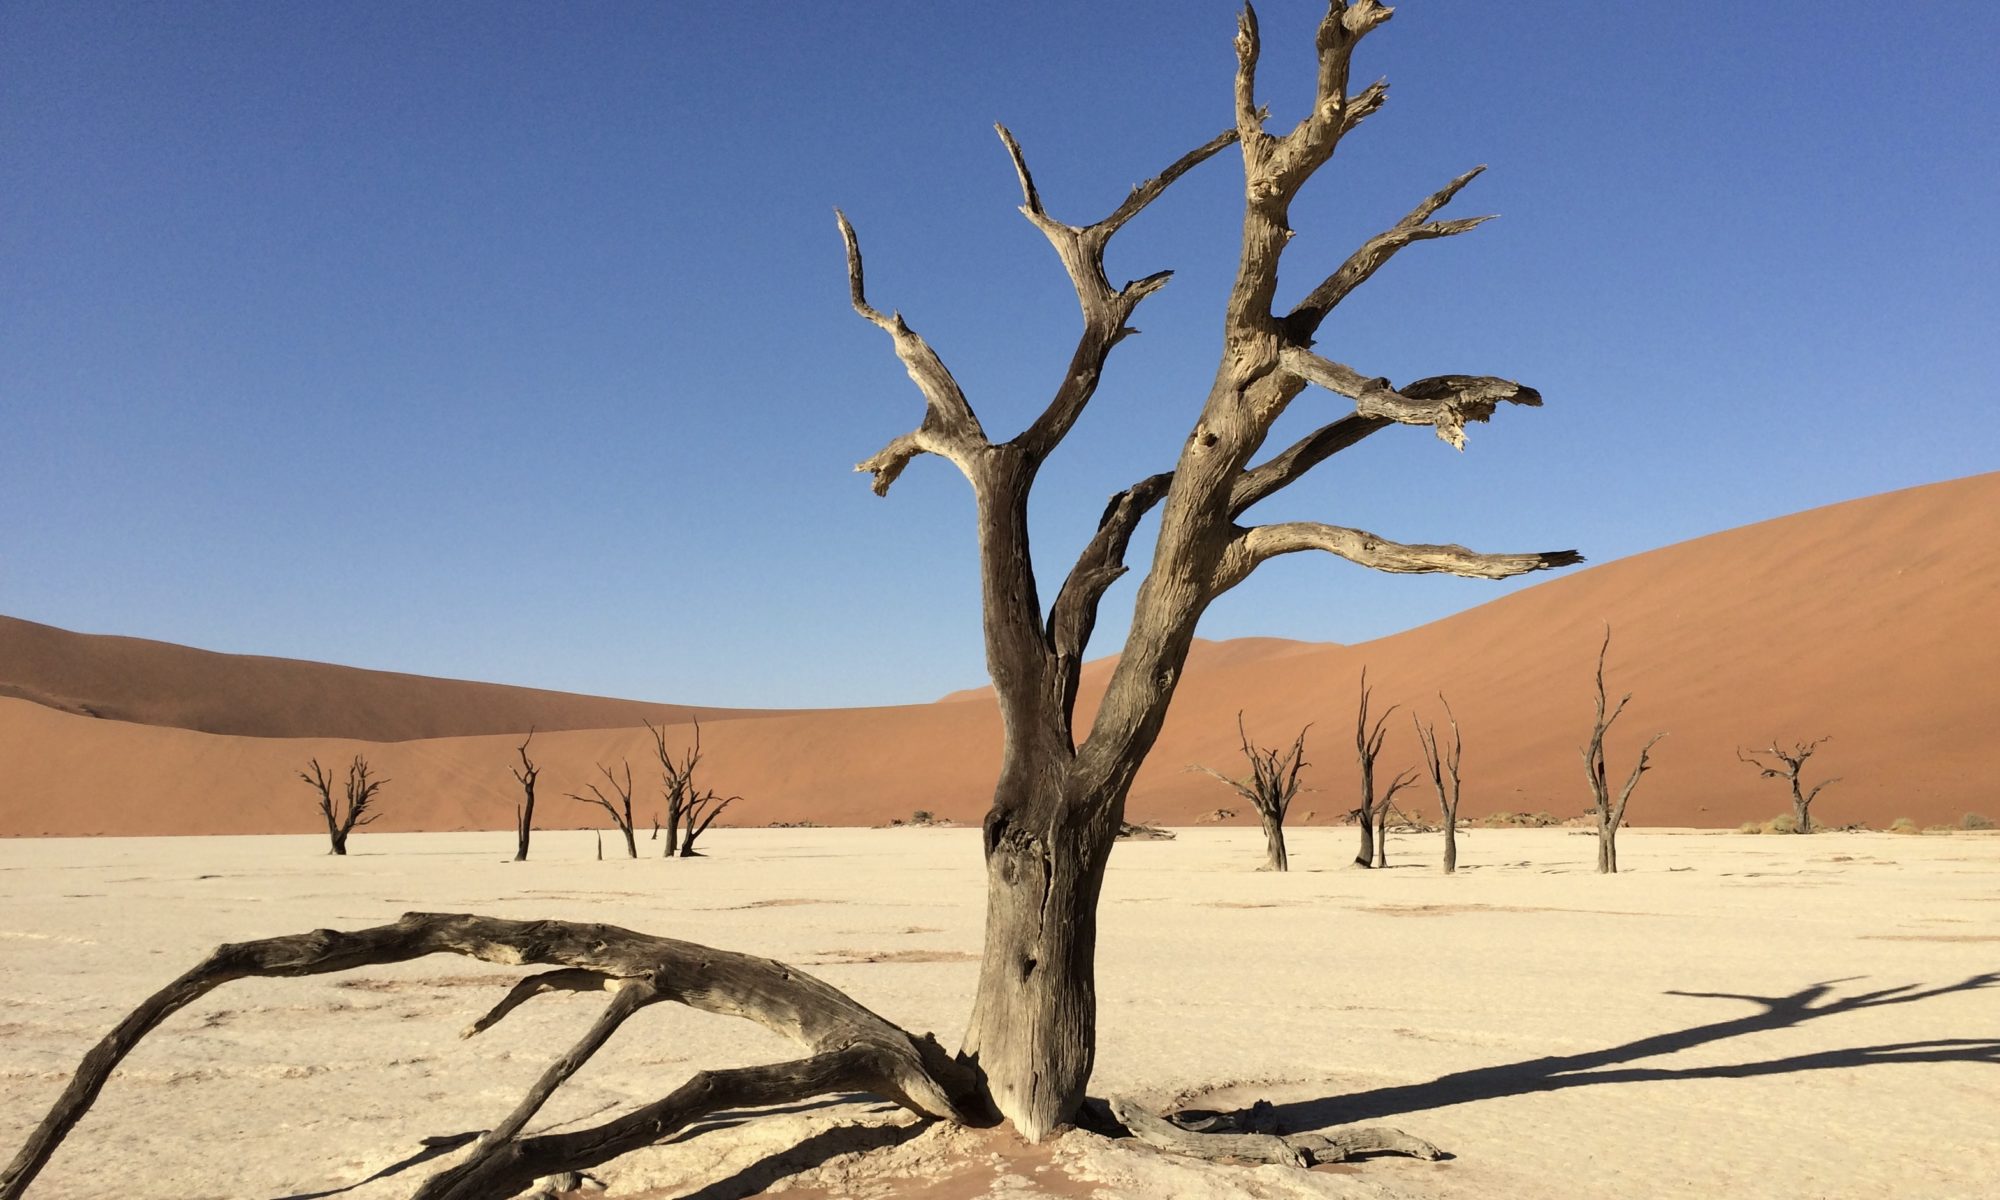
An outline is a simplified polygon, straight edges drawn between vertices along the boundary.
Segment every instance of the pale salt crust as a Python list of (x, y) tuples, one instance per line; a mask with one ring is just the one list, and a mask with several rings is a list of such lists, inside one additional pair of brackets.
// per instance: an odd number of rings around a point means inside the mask
[[(1455, 1156), (1442, 1164), (1380, 1160), (1308, 1173), (1172, 1162), (1079, 1133), (1029, 1148), (1000, 1133), (908, 1128), (899, 1113), (865, 1099), (761, 1118), (636, 1154), (598, 1171), (611, 1195), (718, 1199), (768, 1188), (804, 1196), (1961, 1197), (1990, 1196), (2000, 1157), (2000, 836), (1835, 834), (1796, 838), (1628, 829), (1618, 878), (1593, 874), (1591, 837), (1562, 829), (1463, 834), (1457, 877), (1438, 874), (1436, 836), (1395, 837), (1390, 871), (1353, 870), (1351, 829), (1297, 830), (1289, 875), (1263, 874), (1256, 830), (1205, 828), (1115, 851), (1102, 910), (1100, 1055), (1093, 1090), (1222, 1107), (1269, 1097), (1295, 1127), (1382, 1120), (1440, 1143)], [(10, 1156), (91, 1044), (133, 1005), (223, 941), (386, 921), (409, 909), (596, 920), (789, 960), (831, 980), (894, 1021), (957, 1041), (975, 983), (983, 893), (976, 830), (713, 830), (706, 860), (596, 860), (590, 832), (542, 832), (530, 864), (510, 864), (511, 833), (363, 835), (343, 861), (306, 837), (0, 841), (0, 1149)], [(29, 1194), (44, 1198), (403, 1197), (446, 1158), (407, 1165), (423, 1138), (485, 1128), (596, 1015), (595, 996), (540, 998), (476, 1040), (456, 1038), (519, 971), (441, 957), (329, 977), (231, 983), (168, 1021), (131, 1056)], [(541, 1129), (590, 1123), (669, 1090), (696, 1068), (793, 1057), (790, 1045), (752, 1025), (661, 1004), (637, 1016), (542, 1115)]]

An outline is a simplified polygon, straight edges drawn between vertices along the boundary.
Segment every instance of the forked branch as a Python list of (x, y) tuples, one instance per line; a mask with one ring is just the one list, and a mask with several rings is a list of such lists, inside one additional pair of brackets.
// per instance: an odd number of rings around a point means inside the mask
[[(467, 915), (410, 913), (391, 924), (349, 932), (326, 930), (222, 946), (201, 963), (143, 1002), (89, 1052), (46, 1117), (0, 1176), (0, 1200), (18, 1200), (130, 1050), (166, 1018), (222, 984), (242, 978), (310, 976), (449, 953), (510, 965), (537, 964), (562, 967), (519, 986), (474, 1029), (488, 1027), (528, 996), (556, 988), (608, 987), (614, 990), (613, 1005), (577, 1045), (556, 1061), (517, 1107), (465, 1160), (431, 1180), (416, 1194), (423, 1200), (483, 1200), (516, 1194), (544, 1175), (588, 1168), (688, 1125), (708, 1113), (858, 1089), (883, 1095), (920, 1115), (970, 1122), (976, 1119), (972, 1076), (928, 1038), (914, 1038), (818, 979), (780, 962), (592, 923), (507, 920)], [(515, 1136), (537, 1108), (636, 1008), (663, 1000), (754, 1021), (808, 1048), (812, 1057), (771, 1066), (703, 1072), (661, 1100), (594, 1128), (524, 1139)]]
[(1237, 139), (1237, 130), (1228, 130), (1186, 154), (1157, 175), (1134, 187), (1125, 200), (1107, 217), (1089, 226), (1072, 226), (1048, 216), (1020, 146), (1005, 125), (995, 125), (1019, 178), (1023, 196), (1022, 213), (1044, 233), (1058, 254), (1074, 287), (1085, 324), (1063, 381), (1046, 409), (1013, 443), (1036, 462), (1046, 457), (1063, 439), (1094, 394), (1111, 348), (1134, 331), (1126, 325), (1139, 302), (1168, 282), (1172, 272), (1163, 270), (1113, 289), (1106, 274), (1103, 259), (1110, 238), (1177, 179)]
[(885, 314), (871, 306), (866, 299), (862, 259), (856, 233), (843, 212), (835, 210), (846, 251), (851, 303), (857, 313), (889, 334), (896, 353), (927, 402), (925, 415), (918, 428), (895, 439), (855, 469), (874, 475), (873, 490), (882, 496), (913, 457), (921, 453), (935, 453), (952, 461), (969, 475), (972, 456), (989, 443), (961, 388), (927, 341), (909, 327), (898, 311)]
[(1401, 249), (1417, 241), (1437, 239), (1467, 232), (1492, 219), (1492, 215), (1432, 222), (1429, 218), (1486, 168), (1482, 165), (1464, 173), (1424, 200), (1389, 229), (1368, 240), (1285, 317), (1286, 330), (1295, 345), (1309, 346), (1320, 324), (1331, 311)]

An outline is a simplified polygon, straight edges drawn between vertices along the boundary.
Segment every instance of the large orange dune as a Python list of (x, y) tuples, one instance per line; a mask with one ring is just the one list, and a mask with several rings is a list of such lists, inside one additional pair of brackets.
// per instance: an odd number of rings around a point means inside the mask
[[(1198, 644), (1160, 740), (1131, 795), (1130, 816), (1175, 825), (1241, 802), (1187, 764), (1235, 765), (1237, 710), (1263, 741), (1285, 740), (1309, 721), (1307, 786), (1293, 818), (1325, 824), (1352, 807), (1356, 782), (1352, 738), (1357, 675), (1367, 665), (1379, 705), (1398, 704), (1381, 766), (1385, 775), (1418, 762), (1408, 711), (1436, 719), (1443, 690), (1465, 731), (1465, 814), (1526, 810), (1573, 816), (1587, 805), (1578, 750), (1591, 722), (1590, 676), (1605, 622), (1613, 625), (1609, 687), (1634, 696), (1609, 740), (1613, 773), (1623, 774), (1643, 739), (1664, 730), (1629, 817), (1647, 825), (1731, 826), (1787, 809), (1785, 788), (1736, 761), (1736, 747), (1828, 737), (1807, 776), (1839, 775), (1814, 808), (1821, 823), (1947, 822), (1970, 810), (2000, 816), (1987, 765), (1991, 726), (2000, 713), (2000, 472), (1854, 501), (1705, 537), (1566, 575), (1416, 630), (1353, 647), (1260, 639)], [(650, 740), (638, 718), (670, 721), (669, 740), (685, 743), (690, 709), (233, 656), (0, 620), (0, 836), (308, 832), (318, 819), (297, 769), (363, 754), (387, 777), (377, 830), (509, 828), (518, 792), (509, 770), (523, 730), (538, 727), (531, 749), (542, 768), (538, 826), (598, 825), (602, 814), (562, 795), (583, 789), (599, 762), (632, 761), (643, 829), (658, 795)], [(990, 696), (976, 689), (920, 706), (802, 712), (700, 710), (707, 782), (743, 796), (722, 824), (880, 824), (920, 809), (968, 822), (981, 816), (999, 758), (999, 726)], [(1087, 720), (1107, 672), (1100, 662), (1087, 671), (1081, 707)], [(1415, 790), (1401, 797), (1434, 814), (1435, 800)]]

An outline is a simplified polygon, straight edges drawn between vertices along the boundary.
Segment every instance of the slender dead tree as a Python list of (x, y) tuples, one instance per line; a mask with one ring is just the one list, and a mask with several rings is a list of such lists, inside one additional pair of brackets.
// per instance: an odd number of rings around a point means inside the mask
[(528, 860), (539, 769), (527, 753), (534, 734), (533, 727), (517, 750), (522, 765), (510, 769), (524, 791), (524, 801), (517, 806), (517, 852), (513, 861), (519, 862)]
[[(1791, 750), (1785, 750), (1775, 741), (1766, 749), (1746, 752), (1741, 746), (1737, 750), (1737, 758), (1758, 769), (1761, 777), (1786, 779), (1789, 783), (1793, 807), (1795, 834), (1810, 834), (1814, 832), (1809, 810), (1812, 803), (1823, 788), (1840, 781), (1840, 777), (1831, 777), (1817, 784), (1808, 792), (1802, 790), (1800, 774), (1806, 762), (1829, 737), (1823, 737), (1810, 742), (1794, 743)], [(1773, 757), (1780, 766), (1772, 766), (1760, 760), (1765, 756)]]
[(1632, 696), (1627, 692), (1607, 714), (1604, 665), (1611, 636), (1610, 626), (1607, 622), (1597, 661), (1595, 677), (1595, 719), (1589, 741), (1581, 750), (1593, 801), (1592, 810), (1598, 833), (1598, 873), (1618, 873), (1616, 836), (1623, 821), (1630, 798), (1640, 778), (1649, 766), (1649, 754), (1654, 745), (1665, 736), (1664, 732), (1655, 733), (1641, 749), (1631, 772), (1614, 800), (1610, 793), (1603, 741), (1606, 734)]
[(1354, 864), (1363, 868), (1372, 868), (1377, 865), (1376, 843), (1378, 815), (1374, 784), (1375, 765), (1386, 736), (1386, 721), (1398, 706), (1392, 705), (1370, 724), (1369, 713), (1372, 690), (1367, 681), (1366, 666), (1362, 669), (1355, 738), (1357, 757), (1360, 768), (1360, 805), (1356, 812), (1360, 829), (1360, 844)]
[[(1448, 544), (1404, 544), (1355, 528), (1303, 520), (1255, 524), (1249, 511), (1341, 452), (1392, 426), (1428, 427), (1453, 448), (1502, 404), (1540, 405), (1535, 389), (1497, 377), (1441, 373), (1400, 385), (1320, 354), (1314, 338), (1333, 308), (1406, 247), (1471, 231), (1486, 218), (1432, 219), (1479, 171), (1459, 175), (1338, 264), (1294, 264), (1316, 281), (1289, 309), (1276, 303), (1280, 261), (1292, 239), (1290, 205), (1343, 139), (1387, 101), (1382, 82), (1348, 91), (1354, 48), (1392, 15), (1378, 0), (1330, 0), (1314, 40), (1317, 70), (1305, 117), (1287, 132), (1271, 132), (1255, 86), (1262, 44), (1255, 12), (1246, 6), (1237, 23), (1233, 125), (1135, 187), (1104, 219), (1073, 226), (1047, 211), (1016, 138), (998, 129), (1021, 186), (1023, 214), (1051, 243), (1077, 294), (1082, 330), (1060, 381), (1042, 412), (1010, 439), (990, 437), (945, 363), (901, 315), (869, 304), (856, 231), (840, 214), (852, 308), (884, 332), (925, 401), (922, 419), (859, 465), (883, 494), (918, 455), (938, 455), (962, 471), (973, 491), (986, 656), (1003, 723), (1003, 760), (982, 835), (987, 872), (986, 942), (965, 1040), (956, 1058), (893, 1026), (795, 968), (594, 925), (415, 914), (377, 930), (303, 935), (226, 947), (141, 1006), (94, 1050), (0, 1183), (0, 1200), (17, 1196), (132, 1044), (166, 1014), (229, 978), (338, 970), (441, 952), (558, 967), (516, 989), (522, 997), (578, 979), (618, 990), (600, 1022), (462, 1159), (419, 1189), (422, 1200), (509, 1195), (537, 1176), (589, 1167), (713, 1112), (855, 1089), (886, 1095), (920, 1114), (971, 1122), (995, 1114), (1036, 1142), (1080, 1115), (1094, 1059), (1096, 913), (1105, 870), (1133, 779), (1158, 737), (1202, 612), (1272, 557), (1319, 550), (1373, 569), (1498, 579), (1581, 562), (1574, 550), (1491, 555)], [(1027, 502), (1038, 472), (1081, 417), (1140, 303), (1170, 280), (1165, 270), (1114, 286), (1103, 264), (1110, 239), (1188, 172), (1232, 145), (1241, 153), (1244, 206), (1237, 268), (1223, 307), (1220, 359), (1174, 465), (1117, 491), (1046, 609), (1030, 556)], [(704, 1072), (661, 1101), (593, 1127), (526, 1138), (517, 1135), (541, 1102), (639, 1005), (669, 998), (762, 1021), (806, 1043), (810, 1057), (771, 1066)], [(1151, 568), (1137, 589), (1127, 637), (1091, 724), (1074, 719), (1079, 674), (1105, 592), (1121, 575), (1136, 526), (1157, 509)], [(1332, 1139), (1239, 1135), (1208, 1141), (1212, 1153), (1300, 1164), (1338, 1160), (1360, 1145), (1436, 1157), (1435, 1149), (1391, 1131), (1347, 1131)], [(1344, 399), (1352, 408), (1272, 453), (1265, 444), (1276, 422), (1309, 386)], [(1127, 1105), (1125, 1123), (1142, 1137), (1158, 1127)]]
[(1455, 874), (1457, 856), (1456, 849), (1457, 818), (1461, 790), (1462, 734), (1448, 703), (1441, 692), (1439, 698), (1451, 728), (1451, 742), (1440, 747), (1435, 724), (1427, 725), (1412, 715), (1426, 768), (1441, 808), (1441, 820), (1444, 836), (1443, 873)]
[(694, 722), (694, 743), (684, 763), (668, 751), (664, 725), (656, 727), (646, 720), (645, 725), (652, 737), (662, 774), (662, 784), (666, 811), (665, 820), (658, 825), (665, 830), (666, 842), (662, 856), (670, 858), (678, 853), (682, 814), (694, 769), (700, 758), (700, 725), (697, 717)]
[(1400, 814), (1394, 803), (1394, 797), (1400, 791), (1413, 785), (1419, 777), (1417, 771), (1412, 768), (1400, 772), (1390, 783), (1374, 806), (1373, 815), (1373, 860), (1368, 865), (1373, 869), (1383, 869), (1387, 868), (1386, 853), (1390, 818), (1392, 814), (1404, 815), (1406, 823), (1411, 819), (1405, 814)]
[(1299, 775), (1304, 766), (1303, 749), (1307, 728), (1302, 730), (1289, 750), (1253, 746), (1244, 727), (1243, 715), (1240, 710), (1237, 721), (1242, 752), (1250, 766), (1250, 775), (1241, 778), (1233, 777), (1205, 766), (1196, 765), (1189, 768), (1208, 774), (1228, 785), (1252, 804), (1259, 815), (1267, 845), (1266, 870), (1283, 872), (1288, 870), (1288, 855), (1282, 826), (1290, 805), (1300, 788)]
[(602, 807), (611, 817), (624, 839), (630, 858), (638, 858), (632, 815), (633, 793), (632, 775), (629, 762), (625, 762), (623, 783), (605, 764), (599, 763), (598, 768), (618, 799), (615, 804), (595, 783), (587, 785), (591, 794), (586, 796), (575, 793), (565, 793), (572, 799)]
[(333, 776), (314, 759), (309, 760), (310, 773), (302, 771), (297, 775), (318, 793), (318, 807), (325, 820), (330, 840), (330, 855), (345, 856), (348, 837), (355, 828), (372, 823), (381, 814), (373, 810), (376, 794), (388, 780), (370, 779), (371, 769), (363, 756), (357, 754), (350, 765), (342, 798), (337, 800), (333, 794)]

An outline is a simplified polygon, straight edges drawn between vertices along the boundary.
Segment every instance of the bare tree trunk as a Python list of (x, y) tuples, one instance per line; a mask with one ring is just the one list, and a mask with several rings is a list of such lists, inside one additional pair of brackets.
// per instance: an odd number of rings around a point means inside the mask
[(1364, 868), (1372, 868), (1378, 865), (1377, 803), (1374, 787), (1374, 769), (1386, 735), (1386, 722), (1397, 706), (1391, 706), (1370, 723), (1369, 712), (1372, 692), (1364, 665), (1361, 675), (1355, 739), (1360, 775), (1360, 805), (1358, 810), (1360, 833), (1360, 844), (1354, 864)]
[(1266, 839), (1267, 854), (1265, 868), (1267, 870), (1282, 872), (1288, 871), (1288, 854), (1281, 819), (1268, 814), (1259, 814)]
[(1595, 718), (1589, 742), (1580, 749), (1592, 798), (1592, 814), (1596, 819), (1599, 837), (1598, 874), (1618, 873), (1615, 838), (1638, 780), (1648, 768), (1650, 750), (1666, 734), (1657, 732), (1644, 744), (1629, 776), (1616, 798), (1612, 797), (1608, 781), (1604, 744), (1606, 734), (1631, 698), (1631, 693), (1625, 694), (1615, 706), (1608, 709), (1603, 669), (1612, 632), (1607, 622), (1596, 665), (1595, 682)]
[(1387, 867), (1386, 856), (1388, 805), (1386, 801), (1379, 804), (1374, 815), (1374, 860), (1371, 865), (1373, 869), (1383, 869)]
[(534, 731), (531, 727), (526, 739), (517, 749), (522, 765), (511, 770), (524, 791), (524, 803), (517, 806), (517, 852), (513, 861), (520, 862), (528, 860), (536, 795), (536, 784), (540, 770), (527, 753)]
[[(1088, 804), (1069, 803), (1067, 778), (1045, 774), (1018, 760), (1003, 771), (1001, 790), (983, 828), (987, 870), (986, 924), (980, 979), (962, 1051), (974, 1064), (994, 1105), (1031, 1141), (1074, 1117), (1094, 1064), (1096, 911), (1105, 868), (1123, 810), (1123, 795), (1093, 797)], [(1085, 809), (1110, 816), (1108, 821), (1088, 819)]]
[(1441, 745), (1434, 725), (1427, 726), (1412, 713), (1420, 748), (1441, 810), (1444, 839), (1443, 871), (1447, 874), (1455, 874), (1457, 817), (1461, 796), (1462, 732), (1442, 692), (1439, 697), (1451, 727), (1452, 741)]

